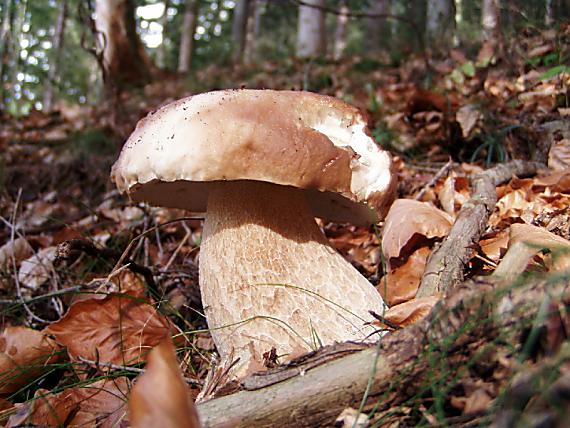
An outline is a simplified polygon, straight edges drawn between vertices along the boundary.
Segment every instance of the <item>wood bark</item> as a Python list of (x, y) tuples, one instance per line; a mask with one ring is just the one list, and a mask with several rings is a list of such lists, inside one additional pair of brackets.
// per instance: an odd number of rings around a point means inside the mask
[(55, 30), (54, 38), (52, 46), (53, 56), (48, 72), (47, 79), (44, 86), (43, 101), (43, 110), (47, 112), (51, 111), (53, 103), (54, 93), (54, 85), (59, 74), (59, 69), (64, 42), (64, 35), (67, 16), (68, 5), (67, 0), (60, 0), (57, 20)]
[(342, 58), (347, 44), (347, 35), (348, 17), (347, 15), (349, 11), (348, 7), (345, 1), (342, 1), (341, 3), (339, 16), (337, 16), (335, 33), (334, 46), (334, 51), (333, 55), (335, 60), (338, 60)]
[(165, 68), (166, 66), (166, 60), (168, 41), (167, 37), (168, 19), (168, 9), (170, 6), (170, 0), (164, 0), (164, 12), (160, 20), (160, 24), (162, 27), (162, 42), (158, 48), (156, 58), (156, 60), (158, 67)]
[(234, 61), (238, 62), (242, 62), (245, 48), (246, 38), (247, 24), (249, 16), (249, 9), (251, 0), (238, 0), (234, 9), (232, 25), (233, 55)]
[(434, 51), (439, 50), (444, 50), (452, 46), (453, 38), (455, 30), (455, 5), (454, 0), (429, 0), (427, 10), (426, 33), (426, 38), (429, 48)]
[(496, 45), (498, 43), (500, 23), (500, 0), (482, 0), (482, 6), (481, 21), (483, 40), (492, 42)]
[(322, 56), (326, 54), (325, 20), (325, 14), (323, 10), (325, 6), (325, 0), (308, 0), (299, 6), (298, 30), (297, 35), (297, 57), (302, 58), (308, 58)]
[(144, 48), (136, 31), (135, 12), (133, 0), (96, 0), (96, 26), (100, 34), (103, 53), (104, 80), (107, 85), (111, 85), (116, 88), (121, 88), (131, 86), (140, 86), (149, 82), (156, 70)]
[[(365, 18), (365, 30), (364, 47), (367, 54), (374, 54), (379, 52), (382, 48), (387, 46), (387, 40), (391, 34), (389, 21), (386, 19), (368, 17), (370, 18)], [(374, 0), (368, 3), (370, 4), (368, 11), (371, 15), (390, 14), (390, 0)]]
[(469, 201), (463, 204), (448, 235), (437, 249), (433, 251), (427, 263), (416, 297), (422, 297), (445, 293), (449, 288), (453, 288), (462, 281), (465, 267), (472, 255), (473, 247), (478, 241), (487, 226), (488, 219), (495, 207), (497, 197), (496, 192), (496, 186), (506, 182), (514, 176), (527, 176), (535, 174), (542, 165), (535, 162), (515, 161), (505, 164), (501, 164), (482, 173), (474, 176), (471, 180), (472, 195)]
[(255, 61), (256, 57), (257, 44), (256, 29), (256, 16), (258, 15), (260, 8), (260, 4), (259, 0), (250, 0), (249, 2), (248, 15), (246, 23), (245, 38), (244, 50), (243, 55), (243, 62), (247, 64), (251, 64)]
[(0, 104), (0, 108), (2, 111), (5, 107), (6, 95), (6, 91), (4, 86), (6, 69), (10, 60), (11, 36), (11, 15), (11, 0), (3, 0), (2, 7), (2, 21), (0, 31), (0, 87), (1, 91)]
[[(547, 284), (549, 294), (545, 294), (546, 282), (531, 282), (516, 286), (504, 285), (498, 280), (490, 280), (471, 283), (454, 292), (425, 319), (415, 325), (384, 337), (376, 347), (345, 356), (314, 368), (307, 368), (308, 357), (297, 366), (293, 363), (281, 370), (281, 379), (273, 373), (259, 374), (242, 382), (248, 390), (205, 402), (197, 406), (203, 427), (306, 427), (331, 425), (344, 408), (351, 406), (357, 408), (367, 390), (368, 406), (378, 405), (377, 412), (391, 409), (424, 391), (428, 391), (434, 375), (430, 362), (445, 358), (449, 365), (449, 373), (453, 373), (481, 352), (483, 346), (500, 337), (502, 341), (493, 341), (493, 353), (501, 343), (509, 343), (508, 353), (523, 350), (522, 333), (535, 326), (540, 333), (542, 324), (537, 323), (537, 315), (547, 302), (549, 308), (562, 308), (564, 285), (563, 281)], [(555, 314), (568, 322), (568, 315), (564, 309)], [(262, 381), (266, 376), (270, 382)]]
[(198, 0), (186, 0), (183, 21), (183, 25), (181, 33), (181, 37), (178, 62), (178, 73), (186, 73), (190, 70), (194, 43), (194, 38), (196, 26), (199, 3)]

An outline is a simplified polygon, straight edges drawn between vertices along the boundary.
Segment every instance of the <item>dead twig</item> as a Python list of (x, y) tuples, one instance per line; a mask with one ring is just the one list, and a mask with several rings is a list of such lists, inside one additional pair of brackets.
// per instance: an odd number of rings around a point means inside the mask
[(535, 162), (528, 162), (515, 160), (508, 163), (498, 165), (474, 176), (470, 179), (472, 191), (470, 200), (463, 204), (448, 235), (437, 249), (433, 251), (426, 265), (416, 297), (434, 296), (438, 294), (442, 295), (449, 289), (454, 287), (463, 280), (465, 266), (471, 258), (474, 247), (487, 226), (488, 220), (495, 207), (497, 199), (496, 186), (507, 182), (515, 176), (523, 177), (533, 175), (545, 165)]
[(451, 158), (449, 161), (440, 168), (440, 169), (424, 187), (420, 191), (416, 196), (414, 200), (421, 200), (423, 196), (430, 188), (434, 186), (441, 177), (448, 174), (449, 170), (453, 167), (454, 163)]
[[(64, 260), (71, 258), (72, 254), (78, 252), (82, 252), (95, 257), (100, 257), (104, 259), (108, 259), (114, 262), (122, 258), (122, 254), (110, 249), (97, 247), (92, 242), (81, 239), (74, 239), (63, 242), (59, 245), (57, 251), (57, 259)], [(154, 280), (153, 273), (148, 267), (138, 264), (129, 258), (125, 258), (124, 260), (127, 264), (129, 269), (133, 272), (143, 276), (149, 289), (150, 290), (156, 293), (158, 292), (157, 286)]]
[[(89, 366), (94, 366), (96, 369), (101, 367), (113, 370), (117, 370), (130, 372), (134, 373), (141, 374), (145, 373), (146, 369), (125, 366), (112, 363), (101, 362), (97, 361), (89, 360), (79, 356), (78, 360), (79, 362)], [(185, 382), (191, 385), (203, 385), (203, 381), (184, 377)]]

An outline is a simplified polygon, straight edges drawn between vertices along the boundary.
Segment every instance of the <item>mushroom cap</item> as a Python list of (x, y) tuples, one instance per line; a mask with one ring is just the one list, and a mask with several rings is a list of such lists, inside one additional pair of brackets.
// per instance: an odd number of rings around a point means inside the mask
[(233, 180), (254, 180), (305, 189), (315, 216), (334, 221), (368, 224), (382, 216), (393, 199), (395, 180), (389, 154), (378, 147), (369, 135), (365, 119), (358, 109), (335, 98), (307, 92), (263, 90), (223, 90), (192, 96), (167, 104), (140, 121), (124, 146), (111, 174), (119, 190), (128, 193), (133, 200), (147, 202), (153, 205), (205, 212), (210, 182)]

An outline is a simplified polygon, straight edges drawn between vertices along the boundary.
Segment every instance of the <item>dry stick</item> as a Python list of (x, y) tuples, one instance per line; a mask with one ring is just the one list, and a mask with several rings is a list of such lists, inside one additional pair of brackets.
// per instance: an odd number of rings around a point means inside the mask
[[(45, 320), (38, 316), (29, 308), (24, 299), (21, 290), (18, 274), (16, 260), (14, 252), (12, 252), (12, 262), (14, 274), (14, 279), (16, 288), (16, 292), (17, 298), (19, 302), (25, 310), (32, 320), (45, 324), (49, 323), (49, 321)], [(16, 219), (22, 192), (22, 188), (20, 188), (18, 192), (17, 198), (14, 207), (14, 211), (12, 216), (11, 227), (11, 232), (10, 241), (13, 249), (14, 245), (16, 226)]]
[[(145, 373), (146, 369), (125, 366), (112, 363), (95, 361), (79, 357), (78, 360), (79, 362), (89, 366), (94, 366), (97, 368), (101, 367), (108, 368), (112, 370), (118, 370), (141, 374)], [(201, 385), (204, 383), (200, 380), (193, 379), (184, 377), (185, 382), (191, 385)]]
[[(330, 426), (344, 408), (357, 406), (369, 383), (369, 404), (378, 403), (380, 411), (394, 408), (413, 397), (417, 398), (423, 388), (429, 388), (434, 376), (430, 361), (446, 358), (460, 365), (486, 354), (481, 344), (489, 344), (489, 350), (497, 348), (493, 341), (499, 335), (516, 346), (524, 346), (517, 339), (537, 321), (546, 288), (552, 299), (551, 309), (563, 311), (564, 281), (548, 284), (543, 281), (530, 281), (522, 286), (501, 288), (501, 282), (481, 281), (454, 291), (450, 297), (437, 306), (429, 317), (410, 327), (398, 331), (382, 339), (379, 349), (369, 349), (336, 359), (314, 368), (291, 367), (292, 376), (282, 376), (285, 380), (257, 389), (251, 389), (198, 404), (200, 418), (205, 428), (232, 427), (299, 427)], [(374, 365), (376, 369), (371, 383), (370, 374)], [(566, 316), (565, 312), (557, 315), (551, 316)], [(247, 377), (242, 384), (249, 384)], [(446, 342), (446, 346), (437, 346)]]
[(438, 294), (442, 295), (449, 289), (454, 287), (463, 280), (464, 269), (472, 255), (473, 248), (478, 242), (487, 225), (490, 215), (494, 209), (497, 200), (496, 187), (508, 181), (514, 176), (523, 177), (533, 175), (545, 165), (535, 162), (528, 162), (515, 160), (508, 163), (498, 165), (474, 176), (471, 180), (472, 195), (469, 201), (463, 204), (449, 233), (442, 243), (440, 247), (433, 251), (426, 265), (416, 297), (432, 296)]
[[(59, 245), (57, 251), (57, 257), (61, 259), (67, 259), (71, 257), (71, 253), (78, 251), (96, 257), (101, 257), (105, 259), (109, 259), (115, 262), (121, 258), (122, 254), (110, 249), (96, 247), (92, 242), (81, 239), (74, 239), (63, 242)], [(158, 290), (152, 272), (149, 268), (141, 265), (126, 257), (124, 261), (128, 264), (128, 268), (133, 272), (142, 275), (147, 283), (148, 288), (156, 293)]]
[(450, 157), (448, 162), (442, 166), (442, 167), (432, 178), (421, 190), (416, 196), (415, 200), (419, 201), (428, 190), (435, 185), (440, 178), (448, 173), (448, 171), (452, 168), (454, 163)]

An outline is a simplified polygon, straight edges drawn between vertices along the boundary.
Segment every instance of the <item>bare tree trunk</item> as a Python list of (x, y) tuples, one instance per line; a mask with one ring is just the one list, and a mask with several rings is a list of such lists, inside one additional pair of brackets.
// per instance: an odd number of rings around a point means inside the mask
[(67, 0), (60, 0), (59, 8), (53, 43), (53, 57), (48, 72), (47, 79), (44, 86), (43, 103), (43, 110), (47, 112), (51, 111), (53, 103), (54, 93), (54, 85), (59, 74), (59, 69), (64, 42), (64, 37), (65, 25), (67, 17), (67, 8), (68, 10)]
[(453, 0), (429, 0), (427, 12), (426, 33), (428, 45), (433, 50), (445, 50), (451, 47), (455, 30), (455, 6)]
[(308, 58), (326, 55), (325, 20), (325, 15), (322, 9), (325, 7), (325, 0), (306, 0), (307, 5), (299, 5), (299, 12), (297, 42), (297, 56), (300, 58)]
[(483, 40), (486, 41), (490, 41), (497, 45), (498, 38), (498, 34), (500, 19), (500, 4), (499, 0), (482, 0), (482, 11), (481, 20)]
[[(7, 77), (10, 82), (10, 85), (12, 89), (12, 98), (17, 113), (19, 109), (18, 100), (16, 94), (20, 91), (20, 100), (22, 94), (18, 79), (18, 72), (22, 70), (24, 64), (20, 54), (21, 49), (20, 44), (20, 39), (23, 26), (26, 21), (27, 10), (28, 4), (28, 0), (19, 0), (14, 2), (15, 6), (14, 14), (11, 18), (11, 41), (9, 69), (8, 72), (11, 74)], [(15, 88), (20, 87), (19, 90)]]
[[(364, 47), (367, 54), (374, 54), (379, 52), (382, 48), (386, 46), (386, 40), (390, 34), (390, 27), (389, 23), (386, 19), (369, 17), (365, 19), (365, 32)], [(386, 14), (390, 12), (390, 0), (371, 0), (368, 12), (371, 15), (375, 15)]]
[(178, 73), (186, 73), (190, 70), (191, 66), (194, 37), (196, 26), (199, 2), (196, 0), (186, 0), (181, 37), (178, 62)]
[(245, 36), (245, 43), (243, 55), (243, 60), (246, 64), (250, 64), (255, 61), (257, 44), (257, 39), (255, 33), (256, 16), (261, 6), (259, 0), (250, 0), (249, 2), (248, 13)]
[(553, 0), (546, 0), (545, 3), (545, 26), (548, 27), (552, 26), (554, 22), (553, 4)]
[(232, 26), (233, 54), (234, 61), (239, 62), (243, 61), (243, 56), (245, 49), (247, 25), (249, 14), (249, 10), (250, 0), (238, 0), (235, 6)]
[(347, 45), (347, 35), (348, 15), (349, 9), (347, 5), (346, 6), (346, 1), (342, 0), (341, 2), (340, 13), (337, 17), (334, 45), (334, 54), (333, 52), (334, 59), (338, 60), (342, 58)]
[(134, 13), (134, 4), (132, 0), (96, 0), (96, 27), (101, 34), (103, 49), (104, 80), (107, 85), (111, 84), (120, 89), (126, 86), (139, 86), (149, 82), (156, 70), (142, 44), (136, 31), (136, 23)]
[(156, 61), (158, 66), (162, 68), (166, 68), (166, 51), (168, 42), (167, 39), (168, 17), (168, 9), (170, 5), (170, 0), (164, 0), (164, 12), (160, 20), (160, 23), (162, 27), (162, 42), (157, 51)]
[(0, 31), (0, 90), (1, 94), (0, 99), (0, 110), (5, 110), (6, 91), (4, 85), (6, 69), (10, 60), (11, 36), (11, 0), (3, 0), (2, 9), (2, 23)]

